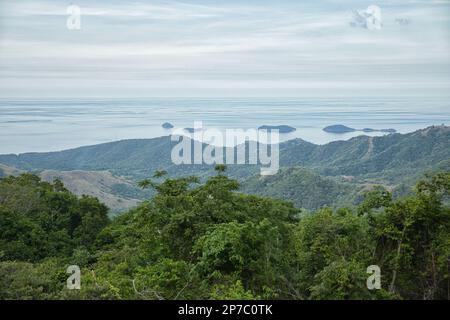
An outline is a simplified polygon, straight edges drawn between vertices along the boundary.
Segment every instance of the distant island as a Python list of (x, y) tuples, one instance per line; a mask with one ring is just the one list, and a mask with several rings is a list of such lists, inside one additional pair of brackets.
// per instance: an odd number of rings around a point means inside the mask
[(190, 133), (193, 133), (197, 131), (202, 131), (202, 130), (201, 128), (197, 128), (187, 127), (188, 128), (184, 128), (184, 130)]
[(385, 129), (375, 129), (369, 128), (365, 128), (361, 130), (364, 132), (380, 132), (395, 133), (396, 131), (396, 130), (391, 128)]
[(286, 125), (280, 125), (274, 126), (268, 125), (264, 125), (257, 128), (260, 130), (278, 130), (280, 134), (281, 133), (288, 133), (296, 131), (296, 128)]
[(391, 128), (387, 129), (374, 129), (370, 128), (358, 129), (348, 127), (344, 125), (338, 124), (337, 125), (333, 125), (323, 128), (323, 131), (330, 133), (345, 133), (358, 131), (369, 132), (380, 132), (395, 133), (396, 131), (397, 130)]
[(343, 125), (338, 124), (339, 125), (333, 125), (323, 128), (323, 131), (331, 133), (344, 133), (353, 132), (357, 130)]
[(165, 129), (171, 129), (175, 127), (171, 124), (172, 123), (167, 122), (166, 122), (162, 124), (162, 127)]

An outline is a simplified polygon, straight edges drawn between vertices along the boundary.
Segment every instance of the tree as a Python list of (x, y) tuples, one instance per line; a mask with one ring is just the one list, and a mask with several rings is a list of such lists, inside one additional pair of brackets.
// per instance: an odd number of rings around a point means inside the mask
[[(238, 182), (221, 173), (201, 183), (195, 175), (176, 179), (168, 177), (154, 184), (155, 196), (109, 222), (106, 207), (93, 197), (72, 195), (60, 182), (47, 183), (32, 175), (0, 179), (0, 299), (445, 299), (449, 298), (450, 212), (448, 205), (450, 173), (441, 173), (419, 182), (413, 195), (394, 200), (386, 189), (376, 188), (367, 194), (360, 206), (339, 209), (323, 208), (314, 212), (302, 212), (289, 202), (240, 193)], [(69, 264), (78, 264), (82, 270), (82, 290), (65, 289), (66, 269)], [(371, 290), (366, 287), (367, 268), (372, 264), (381, 268), (382, 290)]]
[(17, 259), (23, 261), (36, 262), (48, 257), (61, 257), (70, 256), (77, 246), (92, 247), (98, 234), (109, 222), (107, 215), (109, 209), (95, 198), (86, 196), (79, 198), (68, 191), (63, 185), (61, 181), (57, 180), (53, 184), (41, 181), (39, 177), (28, 174), (24, 174), (17, 177), (10, 177), (0, 180), (0, 241), (4, 260), (12, 260)]
[(416, 188), (416, 195), (407, 197), (392, 203), (382, 212), (370, 218), (370, 223), (377, 242), (376, 255), (382, 268), (389, 276), (389, 292), (399, 294), (404, 297), (415, 299), (433, 299), (439, 297), (448, 297), (449, 292), (447, 280), (449, 276), (448, 261), (450, 254), (450, 209), (442, 204), (442, 200), (448, 195), (450, 182), (450, 173), (443, 173), (419, 182)]

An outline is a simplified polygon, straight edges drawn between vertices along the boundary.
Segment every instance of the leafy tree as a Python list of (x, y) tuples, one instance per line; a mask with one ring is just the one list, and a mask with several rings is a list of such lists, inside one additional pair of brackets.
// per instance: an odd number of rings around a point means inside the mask
[(406, 298), (419, 299), (431, 299), (439, 297), (448, 297), (448, 279), (449, 275), (448, 260), (450, 256), (449, 244), (450, 236), (450, 209), (442, 204), (443, 198), (449, 195), (450, 173), (444, 173), (418, 183), (416, 195), (394, 202), (381, 213), (372, 217), (371, 223), (377, 242), (376, 254), (384, 271), (388, 276), (390, 293), (397, 293)]
[(392, 202), (392, 194), (383, 187), (381, 186), (376, 186), (371, 190), (365, 193), (364, 200), (359, 204), (358, 209), (358, 214), (363, 214), (370, 213), (374, 209), (378, 209), (388, 207)]
[(41, 181), (39, 177), (29, 174), (24, 174), (17, 177), (8, 177), (0, 180), (0, 242), (4, 260), (38, 261), (47, 257), (58, 257), (70, 256), (77, 246), (92, 248), (97, 235), (109, 222), (107, 215), (108, 208), (93, 197), (85, 196), (78, 198), (67, 190), (58, 179), (53, 184)]
[[(446, 172), (431, 176), (418, 183), (414, 194), (394, 200), (388, 191), (378, 187), (367, 193), (359, 206), (339, 209), (323, 208), (314, 212), (303, 212), (285, 201), (239, 193), (239, 182), (225, 176), (223, 166), (216, 175), (201, 183), (197, 177), (167, 178), (151, 184), (156, 193), (152, 198), (111, 221), (107, 217), (107, 208), (96, 199), (88, 196), (75, 197), (60, 182), (48, 183), (31, 174), (0, 179), (0, 299), (449, 299), (450, 213), (448, 202), (450, 174)], [(80, 265), (82, 274), (82, 290), (67, 290), (65, 269), (71, 264)], [(367, 290), (368, 265), (378, 265), (381, 269), (382, 290)]]

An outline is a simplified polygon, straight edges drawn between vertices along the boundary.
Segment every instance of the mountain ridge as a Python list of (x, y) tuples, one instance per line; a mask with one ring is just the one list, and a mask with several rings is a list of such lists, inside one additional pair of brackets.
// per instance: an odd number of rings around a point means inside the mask
[[(60, 151), (44, 152), (31, 152), (16, 154), (0, 154), (0, 163), (13, 166), (20, 169), (28, 169), (32, 168), (43, 169), (53, 169), (60, 167), (68, 170), (87, 169), (102, 169), (100, 165), (94, 165), (89, 161), (95, 158), (106, 166), (112, 162), (119, 163), (134, 161), (135, 166), (142, 162), (142, 157), (146, 157), (145, 160), (161, 160), (161, 154), (154, 154), (158, 149), (165, 148), (166, 153), (172, 149), (166, 148), (178, 143), (170, 140), (170, 135), (151, 139), (128, 139), (68, 149)], [(450, 126), (432, 126), (427, 128), (404, 134), (397, 133), (385, 135), (380, 137), (371, 137), (362, 135), (346, 140), (333, 141), (323, 145), (317, 145), (299, 138), (280, 143), (280, 160), (283, 166), (287, 166), (303, 162), (307, 164), (312, 162), (321, 163), (331, 160), (337, 152), (341, 154), (346, 154), (353, 159), (367, 153), (367, 148), (370, 140), (375, 154), (386, 153), (387, 144), (394, 144), (405, 138), (422, 136), (425, 140), (431, 134), (440, 134), (450, 139)], [(299, 147), (301, 152), (296, 154), (296, 159), (288, 159)], [(435, 145), (433, 143), (424, 147), (430, 148)], [(350, 156), (348, 152), (350, 147), (353, 147)], [(149, 146), (152, 150), (144, 149)]]
[[(357, 197), (358, 190), (362, 190), (366, 186), (380, 184), (392, 190), (400, 186), (402, 190), (407, 190), (427, 172), (450, 170), (450, 126), (432, 126), (427, 128), (404, 134), (396, 133), (378, 137), (371, 137), (363, 135), (346, 140), (335, 141), (322, 145), (317, 145), (298, 138), (280, 143), (280, 170), (278, 174), (266, 179), (260, 179), (258, 165), (228, 165), (227, 174), (241, 182), (245, 191), (266, 195), (286, 198), (301, 206), (312, 203), (311, 209), (325, 205), (333, 205), (329, 193), (336, 195), (336, 202), (343, 203), (340, 199), (353, 200)], [(170, 176), (196, 175), (203, 179), (214, 174), (214, 165), (174, 165), (170, 157), (172, 147), (179, 142), (171, 140), (169, 136), (150, 139), (129, 139), (45, 153), (25, 153), (17, 155), (0, 155), (0, 164), (10, 172), (26, 171), (39, 173), (54, 170), (52, 177), (63, 176), (73, 192), (80, 194), (84, 191), (80, 186), (86, 186), (86, 194), (98, 195), (98, 191), (92, 189), (104, 175), (105, 170), (113, 175), (107, 180), (115, 179), (121, 187), (104, 189), (106, 202), (118, 204), (118, 199), (135, 201), (145, 199), (132, 184), (153, 174), (154, 170), (166, 170)], [(87, 175), (88, 179), (84, 181), (77, 171)], [(130, 192), (140, 195), (130, 197)]]

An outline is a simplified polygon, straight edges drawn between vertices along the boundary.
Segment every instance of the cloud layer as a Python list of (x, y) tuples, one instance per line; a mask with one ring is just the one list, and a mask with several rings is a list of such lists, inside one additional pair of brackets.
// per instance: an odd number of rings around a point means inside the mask
[[(19, 0), (0, 3), (0, 97), (60, 97), (87, 96), (106, 97), (151, 96), (291, 96), (318, 94), (407, 94), (420, 92), (433, 94), (450, 92), (450, 1), (380, 1), (376, 4), (381, 8), (382, 29), (351, 28), (355, 10), (364, 11), (360, 1), (319, 1), (303, 4), (298, 1), (143, 1), (139, 2), (121, 1), (78, 1), (71, 3), (62, 1)], [(81, 8), (81, 30), (66, 29), (67, 7), (73, 3)]]

